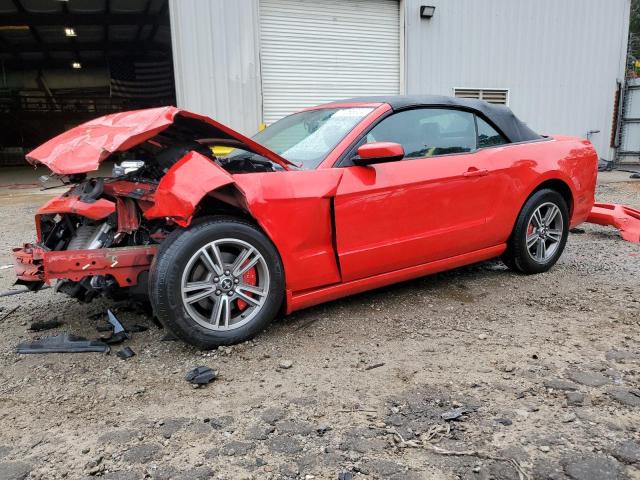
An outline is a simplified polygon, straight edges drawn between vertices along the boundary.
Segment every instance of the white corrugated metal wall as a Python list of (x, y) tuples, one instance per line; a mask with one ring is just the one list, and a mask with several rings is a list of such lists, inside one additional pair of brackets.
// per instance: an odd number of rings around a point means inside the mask
[(258, 5), (256, 0), (170, 0), (170, 9), (173, 55), (178, 106), (213, 117), (245, 134), (256, 133), (262, 117), (261, 106), (258, 31)]
[[(538, 0), (534, 2), (522, 0), (406, 0), (406, 93), (428, 93), (452, 95), (453, 88), (509, 88), (509, 105), (518, 116), (538, 132), (585, 136), (589, 130), (601, 130), (591, 138), (601, 157), (612, 160), (613, 156), (610, 146), (616, 80), (624, 76), (630, 0)], [(434, 18), (428, 20), (419, 18), (419, 6), (424, 3), (436, 6)]]
[(398, 94), (400, 90), (400, 15), (399, 0), (260, 0), (260, 38), (261, 68), (264, 122), (270, 124), (286, 115), (310, 106), (350, 97), (375, 94)]
[[(613, 159), (610, 143), (616, 80), (623, 79), (629, 17), (630, 0), (481, 0), (402, 0), (405, 32), (400, 59), (400, 91), (452, 95), (454, 88), (508, 88), (510, 107), (533, 128), (542, 133), (559, 133), (583, 136), (590, 130), (601, 130), (591, 138), (602, 158)], [(176, 84), (179, 106), (210, 115), (246, 133), (254, 133), (262, 119), (262, 86), (260, 76), (259, 0), (170, 0)], [(435, 16), (429, 20), (419, 18), (420, 4), (436, 5)]]

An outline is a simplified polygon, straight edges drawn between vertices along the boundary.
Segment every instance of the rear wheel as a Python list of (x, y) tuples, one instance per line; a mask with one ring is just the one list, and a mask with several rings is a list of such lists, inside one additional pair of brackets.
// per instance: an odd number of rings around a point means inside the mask
[(155, 312), (161, 322), (186, 342), (204, 349), (241, 342), (254, 336), (268, 325), (277, 313), (283, 299), (284, 285), (283, 271), (279, 255), (270, 240), (250, 223), (230, 218), (220, 218), (201, 221), (185, 231), (174, 232), (164, 243), (152, 265), (150, 280), (150, 295)]
[(541, 273), (547, 271), (555, 264), (563, 251), (567, 240), (569, 218), (567, 205), (564, 199), (557, 191), (549, 189), (543, 189), (534, 193), (527, 201), (520, 212), (506, 251), (502, 259), (509, 268), (526, 274)]

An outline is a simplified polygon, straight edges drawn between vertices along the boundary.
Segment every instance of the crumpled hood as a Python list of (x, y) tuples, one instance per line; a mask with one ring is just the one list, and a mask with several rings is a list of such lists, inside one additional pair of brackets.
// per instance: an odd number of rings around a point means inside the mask
[(260, 144), (224, 125), (210, 118), (171, 106), (111, 114), (86, 122), (55, 137), (30, 152), (26, 157), (27, 161), (32, 164), (44, 164), (55, 173), (65, 175), (88, 172), (97, 170), (101, 162), (115, 152), (123, 152), (152, 138), (171, 126), (178, 116), (194, 119), (201, 122), (206, 126), (212, 127), (212, 131), (222, 135), (227, 139), (237, 141), (239, 147), (261, 155), (275, 162), (286, 169), (290, 162)]

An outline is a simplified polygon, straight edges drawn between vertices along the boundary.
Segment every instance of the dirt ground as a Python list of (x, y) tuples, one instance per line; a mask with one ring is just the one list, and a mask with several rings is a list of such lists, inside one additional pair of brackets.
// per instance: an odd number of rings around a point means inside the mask
[[(252, 342), (204, 353), (176, 341), (161, 341), (165, 333), (148, 318), (121, 307), (116, 313), (125, 325), (141, 324), (150, 327), (126, 342), (137, 354), (128, 360), (100, 353), (17, 355), (14, 348), (21, 341), (64, 331), (96, 339), (96, 325), (105, 323), (106, 300), (82, 305), (50, 290), (0, 299), (0, 479), (73, 479), (100, 476), (105, 479), (350, 479), (515, 479), (640, 479), (640, 246), (622, 241), (614, 229), (584, 224), (584, 233), (571, 234), (564, 255), (550, 273), (534, 276), (516, 275), (497, 262), (489, 262), (381, 289), (299, 312), (279, 320)], [(33, 210), (49, 196), (26, 187), (0, 187), (0, 291), (12, 288), (9, 248), (33, 238)], [(606, 175), (598, 188), (598, 200), (620, 202), (640, 207), (640, 181), (606, 182)], [(193, 388), (183, 376), (199, 364), (213, 368), (220, 376), (205, 388)], [(65, 323), (57, 330), (35, 333), (28, 330), (32, 322), (56, 317)], [(440, 415), (458, 407), (464, 414), (449, 422)]]

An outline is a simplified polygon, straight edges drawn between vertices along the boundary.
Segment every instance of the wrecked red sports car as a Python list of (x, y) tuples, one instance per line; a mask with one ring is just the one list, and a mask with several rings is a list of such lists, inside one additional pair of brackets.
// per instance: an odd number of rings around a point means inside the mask
[[(28, 162), (45, 165), (72, 186), (68, 192), (42, 206), (36, 214), (37, 242), (13, 250), (18, 281), (35, 289), (55, 279), (55, 288), (84, 302), (98, 296), (148, 298), (158, 319), (183, 340), (203, 349), (243, 341), (260, 332), (280, 311), (287, 313), (319, 303), (396, 282), (497, 257), (513, 269), (525, 273), (545, 272), (557, 261), (564, 248), (569, 228), (585, 221), (593, 205), (597, 165), (597, 154), (587, 140), (561, 136), (541, 137), (516, 118), (508, 108), (479, 101), (430, 96), (397, 96), (353, 99), (314, 107), (284, 118), (250, 139), (211, 119), (172, 107), (112, 114), (81, 125), (41, 145), (27, 156)], [(87, 178), (105, 159), (117, 162), (111, 178)], [(213, 147), (232, 147), (230, 154), (215, 156)]]

